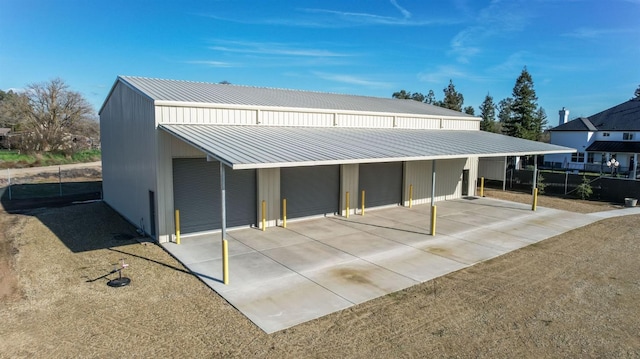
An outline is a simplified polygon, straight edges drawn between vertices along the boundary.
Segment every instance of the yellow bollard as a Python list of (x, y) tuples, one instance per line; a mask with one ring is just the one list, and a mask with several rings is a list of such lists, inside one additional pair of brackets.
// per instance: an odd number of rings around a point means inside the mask
[(266, 202), (264, 199), (262, 202), (262, 231), (266, 231)]
[(437, 209), (435, 205), (434, 205), (430, 208), (432, 209), (431, 214), (431, 235), (434, 236), (435, 236), (436, 230), (436, 211)]
[(349, 204), (350, 200), (350, 196), (348, 190), (346, 193), (346, 218), (349, 218), (350, 205)]
[(364, 216), (365, 212), (365, 190), (362, 190), (361, 207), (361, 215)]
[(484, 177), (481, 177), (480, 180), (481, 180), (480, 189), (480, 197), (484, 197)]
[(229, 283), (228, 262), (228, 241), (224, 239), (222, 239), (222, 248), (223, 254), (222, 252), (223, 258), (223, 283), (226, 285), (230, 284)]
[(412, 204), (413, 190), (413, 186), (412, 183), (409, 187), (409, 208), (412, 208)]
[(538, 192), (538, 188), (535, 188), (533, 192), (533, 198), (532, 211), (536, 211), (537, 206)]
[(176, 240), (176, 244), (180, 244), (180, 221), (179, 210), (176, 209), (175, 212), (175, 220)]
[(283, 228), (286, 228), (287, 212), (287, 208), (286, 204), (287, 204), (286, 198), (284, 198), (282, 203), (283, 219)]

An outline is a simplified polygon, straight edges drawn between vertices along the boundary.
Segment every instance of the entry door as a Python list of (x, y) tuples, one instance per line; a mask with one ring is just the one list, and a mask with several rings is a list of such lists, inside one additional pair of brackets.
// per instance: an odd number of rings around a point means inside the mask
[(469, 194), (469, 171), (468, 169), (464, 169), (463, 171), (462, 178), (462, 187), (461, 191), (463, 196), (468, 196)]

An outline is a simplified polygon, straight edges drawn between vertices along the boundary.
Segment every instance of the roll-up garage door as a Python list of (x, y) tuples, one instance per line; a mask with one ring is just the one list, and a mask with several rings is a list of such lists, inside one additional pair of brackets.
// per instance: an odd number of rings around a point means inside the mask
[(338, 165), (332, 166), (298, 167), (288, 168), (281, 168), (281, 196), (287, 199), (287, 218), (296, 218), (337, 212), (339, 209), (339, 192), (340, 170)]
[(359, 164), (359, 197), (363, 189), (365, 191), (365, 207), (372, 207), (402, 203), (403, 166), (402, 162), (391, 162), (385, 163)]
[[(173, 159), (174, 208), (180, 210), (181, 232), (185, 234), (212, 230), (221, 228), (220, 179), (220, 173), (219, 162), (208, 162), (204, 159)], [(227, 226), (231, 227), (255, 224), (256, 216), (256, 170), (233, 170), (226, 168), (226, 182)]]

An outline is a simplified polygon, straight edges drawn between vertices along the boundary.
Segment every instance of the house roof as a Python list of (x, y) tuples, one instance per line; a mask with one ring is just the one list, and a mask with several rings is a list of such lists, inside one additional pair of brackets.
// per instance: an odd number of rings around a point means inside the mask
[(579, 118), (565, 123), (550, 130), (552, 131), (640, 131), (640, 99), (636, 98), (615, 106), (586, 118)]
[(598, 152), (621, 153), (640, 153), (640, 142), (626, 141), (596, 141), (589, 145), (586, 149), (587, 152)]
[(576, 152), (575, 149), (480, 131), (460, 130), (427, 130), (388, 128), (289, 127), (264, 126), (256, 125), (215, 125), (165, 124), (158, 127), (163, 130), (201, 150), (209, 156), (226, 164), (234, 169), (240, 169), (309, 166), (339, 164), (408, 161), (474, 157), (493, 157)]
[[(119, 82), (123, 83), (151, 100), (157, 105), (184, 105), (195, 104), (217, 106), (227, 106), (231, 105), (261, 108), (297, 108), (310, 110), (367, 112), (436, 117), (445, 117), (479, 121), (480, 118), (460, 112), (412, 100), (407, 100), (350, 95), (283, 89), (254, 87), (225, 84), (172, 80), (126, 76), (119, 76), (114, 86)], [(105, 104), (111, 96), (111, 92), (105, 101)]]

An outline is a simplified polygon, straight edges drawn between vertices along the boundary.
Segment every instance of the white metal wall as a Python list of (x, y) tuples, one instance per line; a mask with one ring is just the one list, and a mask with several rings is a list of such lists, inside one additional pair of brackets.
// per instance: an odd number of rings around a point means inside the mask
[[(435, 202), (444, 200), (461, 198), (462, 174), (468, 160), (464, 158), (462, 159), (454, 159), (436, 160), (436, 195)], [(472, 174), (470, 170), (470, 179)]]
[[(156, 133), (154, 123), (154, 105), (152, 101), (142, 96), (119, 81), (114, 88), (107, 102), (100, 113), (100, 121), (102, 144), (103, 186), (104, 200), (132, 223), (138, 226), (144, 226), (147, 232), (151, 234), (150, 223), (149, 191), (155, 191), (157, 203), (158, 193), (156, 186)], [(156, 218), (160, 211), (156, 210)]]
[(211, 108), (201, 107), (190, 107), (158, 105), (155, 112), (158, 124), (222, 124), (245, 125), (289, 126), (334, 127), (389, 128), (430, 129), (479, 130), (479, 119), (462, 119), (422, 117), (407, 117), (399, 115), (383, 115), (314, 111), (307, 111), (292, 109), (279, 111), (268, 109)]
[(425, 204), (430, 203), (431, 198), (432, 180), (432, 165), (433, 161), (413, 161), (405, 163), (404, 170), (403, 206), (409, 206), (410, 186), (413, 186), (412, 201), (413, 205)]
[(276, 226), (281, 218), (281, 205), (280, 182), (280, 168), (270, 168), (266, 169), (257, 169), (257, 219), (258, 227), (262, 228), (262, 201), (266, 201), (266, 227)]
[(349, 213), (351, 214), (355, 213), (358, 199), (359, 177), (359, 164), (349, 164), (347, 165), (341, 165), (340, 195), (340, 213), (342, 216), (346, 216), (346, 192), (350, 192), (349, 205)]
[(478, 177), (484, 177), (485, 179), (496, 180), (504, 181), (505, 171), (505, 167), (506, 157), (492, 157), (490, 158), (480, 158), (478, 166)]

